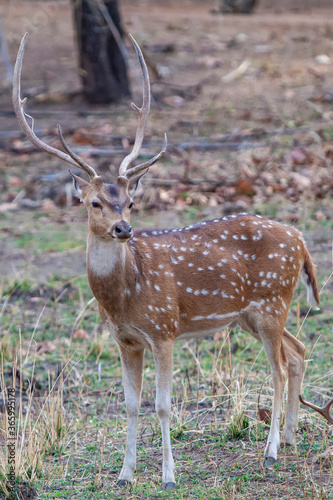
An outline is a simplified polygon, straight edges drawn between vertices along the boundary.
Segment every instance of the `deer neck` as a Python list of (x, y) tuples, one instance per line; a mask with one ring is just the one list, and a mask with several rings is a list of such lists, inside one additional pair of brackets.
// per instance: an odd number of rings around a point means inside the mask
[(96, 276), (97, 279), (109, 278), (116, 273), (120, 276), (124, 271), (126, 266), (131, 257), (131, 253), (126, 243), (122, 244), (112, 239), (106, 240), (90, 233), (88, 236), (87, 245), (87, 265), (89, 274)]
[(129, 296), (129, 292), (135, 283), (137, 273), (137, 269), (133, 252), (127, 243), (120, 243), (112, 239), (108, 240), (103, 239), (89, 233), (87, 244), (87, 271), (90, 287), (99, 304), (105, 309), (114, 321), (118, 322), (126, 308), (126, 304)]

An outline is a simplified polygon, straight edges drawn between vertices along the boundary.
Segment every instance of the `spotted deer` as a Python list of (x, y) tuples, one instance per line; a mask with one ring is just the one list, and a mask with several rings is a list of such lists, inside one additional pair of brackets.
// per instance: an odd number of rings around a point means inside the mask
[[(141, 68), (143, 81), (143, 103), (141, 108), (131, 103), (138, 114), (138, 125), (133, 149), (120, 164), (118, 176), (112, 184), (106, 184), (93, 168), (75, 154), (66, 143), (59, 128), (59, 136), (65, 152), (54, 148), (41, 141), (28, 123), (20, 95), (20, 79), (26, 35), (21, 43), (15, 66), (13, 96), (13, 104), (22, 130), (36, 147), (83, 170), (89, 177), (89, 182), (72, 173), (75, 188), (88, 212), (87, 273), (90, 286), (97, 301), (101, 317), (112, 333), (120, 352), (128, 420), (127, 443), (124, 462), (117, 484), (122, 485), (132, 481), (136, 463), (137, 422), (141, 396), (144, 349), (152, 351), (156, 369), (156, 409), (161, 427), (163, 446), (162, 478), (165, 489), (175, 488), (174, 463), (171, 446), (169, 429), (174, 340), (200, 338), (229, 327), (240, 326), (262, 343), (272, 370), (274, 397), (270, 430), (264, 454), (267, 465), (275, 463), (280, 440), (279, 434), (282, 397), (287, 373), (289, 378), (284, 440), (293, 445), (293, 433), (297, 428), (300, 390), (302, 381), (305, 349), (303, 344), (286, 330), (285, 325), (292, 296), (300, 277), (304, 277), (309, 304), (318, 308), (319, 298), (313, 263), (301, 233), (293, 228), (255, 215), (243, 214), (229, 216), (174, 229), (133, 231), (130, 222), (133, 194), (140, 178), (166, 151), (166, 141), (160, 153), (150, 160), (136, 166), (132, 166), (140, 151), (150, 107), (150, 88), (148, 72), (140, 48), (131, 36)], [(331, 418), (328, 409), (326, 418)]]

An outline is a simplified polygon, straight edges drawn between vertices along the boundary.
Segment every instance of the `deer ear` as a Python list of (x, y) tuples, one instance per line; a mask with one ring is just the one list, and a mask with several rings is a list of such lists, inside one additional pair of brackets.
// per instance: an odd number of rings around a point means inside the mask
[(76, 194), (80, 199), (81, 203), (83, 200), (82, 201), (83, 194), (84, 192), (89, 185), (89, 182), (86, 181), (80, 177), (74, 174), (69, 170), (69, 172), (72, 177), (73, 181), (73, 185), (76, 192)]
[(131, 179), (130, 188), (130, 195), (132, 196), (137, 195), (135, 196), (139, 196), (143, 194), (143, 189), (141, 185), (141, 180), (144, 175), (148, 172), (149, 168), (148, 168), (142, 173), (140, 173), (140, 175)]

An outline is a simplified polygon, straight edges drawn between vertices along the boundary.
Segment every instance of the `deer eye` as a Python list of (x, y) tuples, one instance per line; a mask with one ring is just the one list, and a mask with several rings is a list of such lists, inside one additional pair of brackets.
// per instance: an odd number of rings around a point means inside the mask
[(132, 200), (129, 204), (128, 208), (131, 209), (135, 204)]
[(101, 206), (98, 202), (94, 201), (91, 203), (92, 207), (97, 208), (101, 208)]

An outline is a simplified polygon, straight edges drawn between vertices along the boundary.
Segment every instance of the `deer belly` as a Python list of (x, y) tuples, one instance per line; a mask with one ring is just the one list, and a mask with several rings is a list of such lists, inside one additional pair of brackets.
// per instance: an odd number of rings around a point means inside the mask
[(229, 326), (234, 326), (237, 322), (237, 318), (240, 314), (235, 312), (236, 313), (232, 313), (221, 315), (214, 315), (217, 317), (214, 319), (209, 317), (204, 317), (196, 316), (191, 319), (193, 320), (187, 321), (185, 325), (180, 324), (179, 333), (176, 338), (182, 340), (182, 339), (186, 340), (196, 338), (200, 338), (208, 336), (213, 334)]

